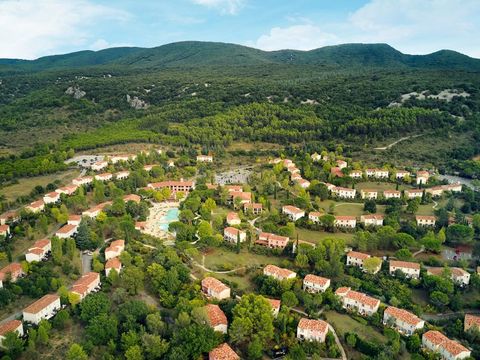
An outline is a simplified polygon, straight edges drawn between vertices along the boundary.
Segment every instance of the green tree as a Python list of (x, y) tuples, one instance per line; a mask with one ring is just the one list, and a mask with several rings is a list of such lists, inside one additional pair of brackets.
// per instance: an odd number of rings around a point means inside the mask
[(139, 268), (134, 266), (131, 266), (122, 271), (122, 282), (123, 286), (131, 295), (135, 295), (139, 293), (143, 289), (144, 285), (144, 279), (145, 275), (143, 271)]
[(142, 346), (147, 360), (153, 360), (162, 358), (167, 351), (169, 346), (167, 341), (163, 339), (158, 335), (150, 334), (146, 333), (142, 335)]
[(364, 260), (363, 265), (363, 269), (367, 272), (372, 274), (377, 272), (381, 265), (382, 261), (380, 258), (372, 256)]
[(248, 294), (243, 296), (241, 300), (233, 309), (233, 320), (230, 329), (230, 335), (233, 342), (238, 343), (250, 343), (255, 336), (264, 346), (268, 340), (272, 339), (274, 330), (273, 323), (273, 314), (269, 303), (264, 297), (253, 294)]
[(468, 244), (473, 241), (474, 230), (470, 227), (466, 225), (458, 224), (453, 224), (447, 228), (446, 234), (446, 238), (448, 242), (454, 245), (459, 245)]
[(139, 345), (136, 345), (131, 347), (125, 352), (125, 356), (126, 360), (142, 360), (144, 359), (143, 355), (142, 350)]
[(12, 358), (17, 358), (22, 352), (24, 348), (25, 342), (25, 341), (20, 338), (19, 339), (18, 333), (10, 331), (4, 334), (4, 338), (2, 342), (2, 346), (5, 350), (6, 354)]
[(86, 328), (86, 334), (88, 339), (95, 345), (105, 345), (112, 339), (116, 339), (118, 332), (118, 322), (115, 316), (111, 315), (103, 314), (99, 314), (91, 319), (89, 323)]
[(85, 298), (82, 302), (80, 306), (80, 316), (81, 320), (87, 323), (96, 316), (102, 314), (106, 314), (110, 313), (111, 305), (109, 298), (102, 292), (91, 294)]
[(287, 291), (282, 294), (282, 304), (286, 306), (287, 307), (292, 308), (298, 305), (298, 301), (297, 297), (293, 291)]
[(81, 345), (75, 343), (70, 346), (70, 347), (66, 354), (66, 360), (88, 360), (88, 356)]

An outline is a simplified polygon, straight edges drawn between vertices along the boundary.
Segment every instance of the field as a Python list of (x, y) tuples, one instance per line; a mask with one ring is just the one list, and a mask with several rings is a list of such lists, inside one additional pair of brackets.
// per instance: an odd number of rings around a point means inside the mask
[(69, 183), (73, 179), (79, 175), (79, 170), (68, 170), (63, 172), (29, 178), (21, 178), (17, 184), (10, 185), (5, 187), (0, 190), (0, 194), (4, 195), (8, 201), (13, 201), (19, 197), (24, 196), (29, 194), (35, 186), (39, 185), (44, 187), (50, 183), (54, 183), (61, 185)]
[[(203, 254), (198, 254), (200, 255), (194, 259), (199, 263), (203, 263), (206, 268), (214, 271), (218, 271), (236, 269), (246, 267), (263, 267), (268, 264), (273, 264), (280, 265), (284, 260), (278, 257), (272, 257), (250, 253), (243, 248), (239, 255), (227, 249), (218, 248), (214, 248)], [(253, 285), (248, 274), (245, 274), (245, 270), (241, 270), (226, 274), (213, 273), (214, 276), (222, 280), (223, 279), (231, 283), (235, 283), (238, 289), (243, 291), (247, 290), (251, 290)], [(193, 266), (192, 272), (197, 278), (202, 278), (209, 272), (197, 266)]]
[(343, 232), (331, 233), (322, 231), (318, 231), (310, 230), (302, 228), (296, 228), (295, 233), (295, 239), (298, 234), (299, 239), (317, 244), (322, 240), (326, 238), (330, 238), (343, 239), (347, 245), (351, 243), (354, 235), (353, 233), (341, 233)]
[[(357, 191), (364, 189), (383, 191), (386, 190), (396, 190), (396, 184), (388, 182), (384, 182), (366, 181), (367, 182), (363, 182), (356, 184), (355, 188), (356, 186)], [(402, 191), (403, 190), (412, 188), (413, 187), (405, 184), (400, 184), (398, 190)]]

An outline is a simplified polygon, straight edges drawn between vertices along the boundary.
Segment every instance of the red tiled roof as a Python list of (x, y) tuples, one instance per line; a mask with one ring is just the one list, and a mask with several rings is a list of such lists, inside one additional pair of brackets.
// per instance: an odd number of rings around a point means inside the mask
[(0, 270), (0, 280), (4, 280), (8, 273), (9, 274), (10, 274), (12, 278), (15, 278), (19, 276), (24, 273), (22, 267), (19, 263), (14, 262), (9, 264)]
[(284, 212), (287, 211), (291, 213), (297, 214), (304, 213), (304, 210), (301, 209), (294, 206), (288, 205), (282, 207)]
[(66, 224), (55, 233), (59, 234), (66, 234), (70, 232), (75, 229), (76, 229), (77, 225), (70, 224)]
[(390, 267), (394, 267), (407, 268), (413, 269), (420, 270), (420, 265), (419, 263), (403, 261), (394, 260), (390, 260)]
[(105, 265), (105, 269), (111, 269), (111, 268), (119, 270), (119, 268), (120, 270), (122, 265), (120, 260), (116, 257), (108, 260)]
[(352, 290), (351, 290), (347, 292), (346, 297), (366, 305), (373, 308), (377, 306), (380, 302), (380, 300), (374, 298), (362, 293)]
[(210, 326), (215, 327), (219, 325), (228, 325), (227, 317), (226, 316), (219, 306), (215, 304), (207, 304), (205, 307)]
[(24, 312), (35, 314), (42, 310), (55, 301), (59, 300), (59, 296), (55, 294), (47, 294), (24, 309)]
[(224, 343), (219, 346), (211, 351), (210, 350), (209, 356), (209, 360), (240, 360), (240, 358), (231, 348), (227, 343)]
[(264, 273), (275, 275), (282, 278), (286, 278), (292, 275), (293, 274), (295, 274), (296, 273), (290, 270), (278, 267), (274, 265), (266, 265), (264, 269)]
[(274, 310), (280, 309), (281, 304), (281, 300), (276, 299), (272, 299), (268, 298), (266, 300), (268, 301)]
[(386, 314), (397, 319), (409, 324), (415, 326), (421, 322), (422, 321), (419, 317), (412, 313), (403, 309), (398, 308), (391, 306), (389, 306), (385, 311)]
[(423, 334), (423, 338), (436, 345), (443, 348), (448, 352), (454, 356), (456, 356), (463, 352), (470, 351), (462, 345), (455, 341), (451, 340), (447, 337), (438, 331), (434, 330), (430, 330)]
[(480, 316), (478, 316), (471, 314), (465, 314), (464, 325), (465, 323), (465, 328), (467, 329), (473, 326), (475, 326), (479, 328), (480, 330)]
[(14, 331), (22, 325), (22, 322), (18, 320), (11, 320), (1, 324), (0, 325), (0, 336), (4, 336), (6, 333)]
[(433, 221), (437, 219), (436, 218), (435, 216), (417, 215), (416, 218), (418, 220), (429, 220)]
[(224, 284), (219, 280), (215, 278), (211, 277), (206, 277), (201, 281), (202, 287), (204, 287), (210, 289), (215, 292), (219, 293), (229, 288), (228, 286)]
[(328, 328), (328, 323), (322, 320), (315, 320), (313, 319), (301, 318), (298, 324), (298, 328), (308, 330), (317, 334), (322, 334), (327, 332)]
[(347, 215), (343, 216), (339, 215), (337, 216), (335, 216), (335, 220), (342, 220), (347, 221), (356, 220), (356, 217), (354, 216), (345, 216)]
[(316, 284), (321, 286), (325, 286), (329, 281), (329, 279), (315, 275), (311, 274), (307, 274), (304, 279), (304, 281), (305, 281)]
[(370, 255), (368, 254), (363, 253), (354, 251), (350, 251), (347, 255), (349, 257), (355, 258), (359, 259), (364, 260), (370, 257)]

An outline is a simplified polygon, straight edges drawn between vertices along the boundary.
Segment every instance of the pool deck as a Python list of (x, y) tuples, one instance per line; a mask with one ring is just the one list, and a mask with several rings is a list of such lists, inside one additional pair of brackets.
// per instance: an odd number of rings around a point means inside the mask
[(170, 233), (161, 228), (162, 226), (176, 220), (165, 219), (169, 209), (179, 208), (179, 202), (163, 202), (161, 203), (154, 203), (150, 210), (149, 216), (147, 218), (145, 226), (144, 233), (160, 238), (168, 238)]

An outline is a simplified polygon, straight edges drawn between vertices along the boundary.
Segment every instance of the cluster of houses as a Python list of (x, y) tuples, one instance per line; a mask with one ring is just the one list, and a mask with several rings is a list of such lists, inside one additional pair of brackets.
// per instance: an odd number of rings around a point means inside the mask
[[(336, 215), (334, 221), (334, 226), (338, 228), (355, 228), (357, 225), (357, 216), (341, 215)], [(306, 216), (306, 211), (291, 205), (286, 205), (282, 207), (282, 213), (286, 215), (291, 221), (296, 221)], [(384, 215), (380, 214), (365, 214), (360, 216), (360, 222), (364, 224), (366, 227), (373, 226), (382, 226), (384, 221)], [(424, 226), (433, 227), (436, 223), (436, 217), (434, 216), (417, 215), (415, 218), (417, 226)], [(314, 211), (308, 214), (308, 219), (314, 223), (320, 223), (321, 221), (322, 213)]]
[[(470, 351), (458, 342), (449, 339), (437, 331), (426, 331), (422, 338), (423, 346), (430, 351), (437, 352), (446, 359), (458, 360), (470, 356)], [(425, 327), (425, 321), (409, 311), (392, 306), (387, 306), (383, 314), (383, 324), (393, 328), (405, 336), (410, 336)], [(379, 310), (380, 300), (354, 290), (348, 287), (340, 287), (334, 292), (340, 300), (344, 309), (358, 313), (364, 316), (371, 316)], [(325, 321), (302, 318), (297, 327), (297, 339), (323, 342), (330, 326)], [(208, 276), (201, 283), (203, 293), (209, 298), (220, 300), (230, 298), (230, 288), (219, 280)], [(216, 305), (209, 304), (205, 307), (209, 324), (217, 331), (226, 333), (228, 328), (228, 321), (222, 310)], [(308, 273), (303, 280), (303, 290), (312, 293), (325, 292), (330, 286), (330, 279)], [(262, 273), (279, 281), (295, 279), (297, 274), (290, 270), (273, 265), (266, 265)], [(474, 327), (480, 328), (480, 316), (466, 314), (465, 319), (465, 332)], [(406, 269), (410, 272), (410, 266), (396, 262), (391, 264), (391, 271)], [(276, 314), (281, 305), (279, 300), (266, 299), (272, 304), (272, 311)], [(227, 352), (234, 351), (226, 344), (222, 344), (222, 348), (229, 347)], [(417, 272), (412, 272), (411, 277), (419, 276), (419, 268)]]
[[(22, 313), (23, 321), (29, 323), (37, 325), (43, 320), (50, 320), (62, 307), (58, 294), (47, 294), (25, 308)], [(97, 291), (101, 288), (100, 274), (96, 272), (89, 272), (84, 274), (76, 281), (71, 285), (70, 292), (78, 296), (78, 300), (81, 301), (89, 294)], [(124, 240), (116, 240), (111, 242), (109, 246), (105, 251), (105, 257), (106, 261), (105, 268), (105, 275), (107, 276), (113, 270), (120, 272), (122, 265), (118, 257), (124, 249), (125, 245)], [(24, 330), (22, 321), (14, 319), (0, 324), (0, 346), (1, 346), (7, 332), (16, 332), (20, 337), (24, 337)], [(17, 263), (13, 263), (0, 270), (0, 277), (2, 281), (8, 276), (10, 281), (14, 282), (20, 277), (25, 275), (21, 265)], [(50, 245), (50, 241), (45, 239), (37, 241), (34, 248), (30, 249), (44, 249)]]
[[(446, 272), (454, 283), (459, 286), (467, 286), (470, 282), (470, 273), (460, 268), (456, 267), (445, 268), (443, 267), (428, 267), (426, 273), (430, 276), (442, 276)], [(403, 273), (406, 277), (419, 280), (421, 267), (419, 263), (395, 260), (389, 260), (389, 275), (395, 275), (397, 271)], [(355, 251), (351, 251), (347, 253), (346, 266), (356, 266), (363, 270), (365, 260), (371, 258), (371, 255)], [(371, 272), (375, 274), (381, 270), (381, 261), (377, 267)]]

